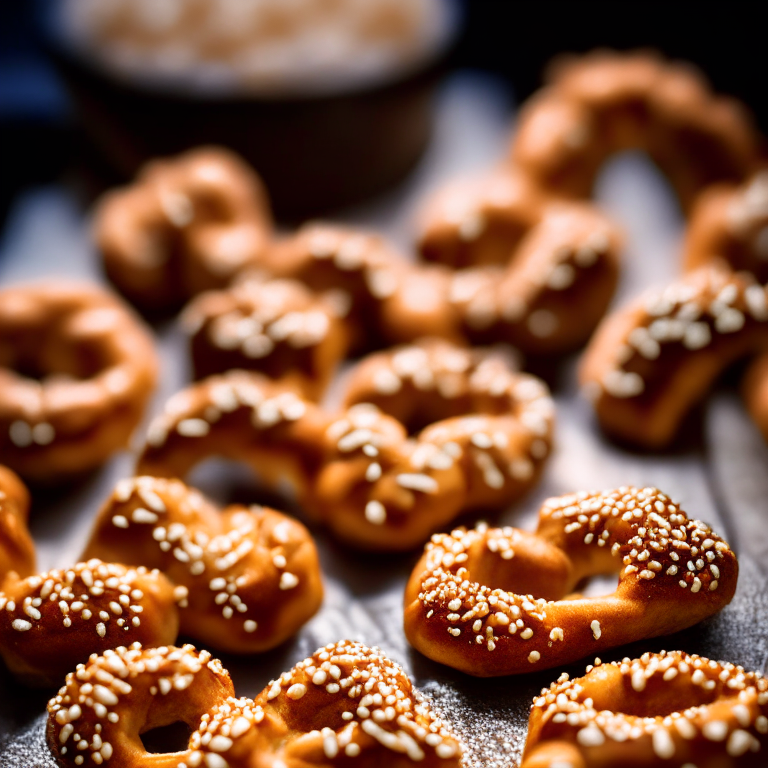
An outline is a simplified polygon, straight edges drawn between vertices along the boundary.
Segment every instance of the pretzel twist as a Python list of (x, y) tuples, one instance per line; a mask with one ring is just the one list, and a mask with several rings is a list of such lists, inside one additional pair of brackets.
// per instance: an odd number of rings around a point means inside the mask
[(588, 55), (562, 60), (553, 69), (550, 85), (524, 104), (510, 148), (510, 161), (545, 190), (578, 198), (589, 197), (601, 166), (615, 153), (631, 149), (644, 149), (668, 177), (684, 209), (689, 209), (700, 191), (716, 181), (741, 181), (755, 168), (759, 155), (759, 137), (748, 114), (736, 100), (714, 94), (703, 76), (688, 65), (667, 62), (647, 51), (627, 54), (600, 51)]
[(521, 768), (549, 768), (556, 765), (567, 765), (573, 768), (607, 768), (618, 765), (642, 768), (660, 765), (721, 766), (725, 768), (757, 768), (765, 763), (765, 754), (768, 747), (768, 681), (760, 675), (729, 663), (717, 662), (678, 651), (662, 653), (647, 653), (638, 659), (602, 664), (598, 658), (584, 676), (570, 681), (566, 672), (533, 702), (526, 745)]
[(294, 386), (310, 400), (319, 400), (348, 350), (349, 330), (346, 323), (338, 317), (331, 303), (312, 293), (299, 281), (250, 278), (240, 281), (229, 289), (201, 294), (186, 307), (181, 321), (189, 336), (195, 379), (234, 369), (256, 370)]
[(316, 548), (308, 531), (295, 520), (268, 508), (231, 506), (221, 511), (180, 481), (141, 477), (121, 481), (100, 512), (83, 555), (155, 568), (163, 572), (185, 595), (179, 609), (181, 633), (225, 652), (250, 653), (265, 651), (285, 641), (315, 614), (322, 601), (322, 585)]
[[(553, 406), (543, 383), (528, 375), (515, 373), (483, 352), (466, 352), (442, 343), (427, 343), (395, 352), (392, 361), (420, 360), (436, 382), (447, 380), (446, 360), (460, 360), (463, 370), (459, 383), (467, 397), (456, 405), (444, 394), (445, 419), (427, 427), (412, 439), (401, 422), (366, 402), (352, 405), (339, 415), (328, 413), (282, 386), (258, 375), (238, 371), (205, 380), (173, 397), (163, 414), (150, 426), (147, 445), (139, 461), (139, 473), (163, 477), (184, 477), (196, 463), (213, 454), (248, 463), (268, 483), (276, 487), (288, 480), (307, 512), (328, 525), (337, 536), (361, 547), (387, 550), (410, 549), (464, 509), (510, 503), (534, 484), (551, 445)], [(376, 369), (385, 358), (375, 358), (357, 374), (364, 387), (369, 370)], [(486, 412), (458, 417), (463, 402)], [(381, 398), (382, 407), (401, 408), (388, 398)], [(431, 394), (437, 405), (440, 391)], [(358, 397), (352, 389), (349, 404)]]
[[(370, 348), (377, 345), (410, 342), (427, 335), (474, 345), (506, 341), (527, 352), (556, 354), (584, 342), (604, 311), (614, 289), (621, 236), (608, 218), (583, 204), (551, 204), (511, 258), (511, 247), (498, 263), (457, 270), (438, 265), (412, 265), (375, 236), (324, 225), (308, 225), (266, 253), (263, 267), (277, 276), (301, 280), (317, 292), (330, 292), (350, 309), (349, 322), (358, 335), (353, 346)], [(443, 238), (441, 218), (433, 238)], [(453, 205), (449, 199), (435, 202), (437, 208)], [(501, 194), (501, 190), (491, 189), (488, 194)]]
[[(536, 535), (514, 529), (460, 528), (449, 534), (435, 534), (411, 575), (405, 592), (405, 632), (410, 643), (424, 655), (472, 675), (485, 676), (516, 674), (570, 663), (587, 655), (630, 642), (679, 631), (718, 611), (733, 598), (739, 569), (733, 551), (705, 523), (689, 519), (681, 509), (657, 489), (624, 488), (604, 493), (581, 493), (548, 500), (541, 509)], [(571, 592), (585, 576), (619, 571), (619, 584), (612, 596), (584, 598)]]
[[(459, 768), (462, 748), (450, 729), (421, 698), (402, 669), (379, 651), (348, 640), (325, 646), (266, 686), (255, 700), (234, 698), (231, 680), (219, 661), (191, 647), (143, 650), (137, 645), (90, 658), (89, 663), (68, 676), (66, 684), (49, 704), (48, 743), (62, 768), (78, 765), (100, 765), (106, 761), (129, 768), (253, 768), (268, 765), (345, 766), (402, 768), (416, 764), (436, 768)], [(139, 740), (142, 732), (178, 721), (184, 722), (193, 730), (186, 750), (173, 754), (148, 754)]]
[(157, 361), (151, 336), (130, 310), (109, 293), (85, 284), (48, 284), (20, 286), (0, 290), (0, 461), (29, 479), (50, 481), (90, 470), (102, 464), (114, 452), (126, 446), (141, 417), (157, 378)]
[(719, 266), (699, 268), (661, 289), (650, 291), (603, 321), (583, 357), (580, 378), (585, 393), (592, 401), (600, 424), (607, 433), (630, 443), (649, 448), (662, 448), (674, 438), (684, 417), (707, 393), (718, 376), (734, 361), (768, 349), (768, 300), (765, 287), (756, 283), (748, 273), (733, 273)]
[(271, 219), (267, 197), (259, 178), (239, 157), (222, 148), (203, 147), (168, 160), (155, 161), (145, 166), (132, 186), (110, 192), (102, 198), (95, 213), (94, 236), (109, 278), (129, 300), (146, 311), (164, 311), (174, 308), (201, 291), (225, 287), (236, 272), (256, 262), (271, 236)]
[(35, 548), (27, 527), (30, 502), (29, 492), (17, 475), (6, 467), (0, 466), (0, 583), (12, 572), (22, 578), (33, 574), (35, 570)]

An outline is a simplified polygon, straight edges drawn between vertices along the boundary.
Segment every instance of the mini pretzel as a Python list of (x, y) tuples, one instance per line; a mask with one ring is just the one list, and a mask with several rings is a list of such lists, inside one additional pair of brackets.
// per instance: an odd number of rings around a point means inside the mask
[(760, 675), (737, 666), (678, 651), (647, 654), (638, 659), (602, 664), (598, 658), (583, 677), (570, 681), (566, 672), (533, 702), (526, 745), (521, 768), (553, 768), (558, 765), (576, 768), (612, 768), (619, 765), (646, 768), (663, 765), (735, 768), (757, 768), (764, 765), (768, 739), (768, 681)]
[[(622, 488), (604, 493), (580, 493), (547, 500), (541, 508), (536, 535), (510, 528), (490, 529), (485, 526), (433, 536), (409, 580), (405, 595), (405, 632), (410, 643), (426, 656), (472, 675), (489, 676), (515, 674), (567, 664), (584, 656), (635, 641), (680, 631), (713, 614), (730, 602), (735, 591), (738, 571), (737, 560), (727, 544), (704, 523), (691, 519), (658, 489)], [(571, 592), (584, 577), (613, 571), (619, 573), (619, 584), (612, 596), (584, 598)]]
[[(68, 676), (66, 684), (48, 706), (48, 743), (61, 768), (111, 763), (128, 768), (256, 768), (263, 766), (335, 766), (358, 765), (362, 768), (403, 768), (416, 764), (432, 768), (459, 768), (462, 751), (448, 724), (438, 718), (415, 690), (402, 669), (379, 651), (348, 640), (325, 646), (271, 683), (253, 700), (234, 698), (231, 680), (219, 661), (191, 647), (143, 650), (137, 645), (90, 658), (89, 663)], [(171, 754), (150, 754), (145, 750), (139, 736), (153, 728), (181, 721), (193, 730), (186, 750)]]
[(291, 636), (316, 613), (322, 600), (320, 569), (314, 542), (305, 528), (293, 519), (268, 508), (231, 506), (222, 511), (180, 481), (141, 477), (121, 481), (99, 514), (84, 555), (160, 569), (187, 596), (180, 607), (181, 633), (223, 651), (238, 653), (261, 652), (276, 646)]
[(159, 572), (91, 559), (66, 569), (55, 570), (21, 579), (14, 574), (4, 580), (0, 594), (0, 654), (9, 670), (27, 685), (46, 686), (58, 684), (68, 672), (92, 653), (99, 653), (128, 641), (135, 641), (150, 645), (159, 645), (175, 641), (179, 625), (175, 602), (184, 602), (185, 589), (177, 589)]
[(350, 334), (346, 324), (337, 316), (329, 302), (313, 294), (297, 280), (268, 280), (252, 278), (239, 282), (229, 289), (202, 294), (186, 308), (182, 320), (190, 340), (195, 377), (199, 378), (233, 369), (258, 370), (275, 379), (281, 379), (294, 386), (309, 399), (318, 400), (324, 392), (348, 348)]
[[(510, 260), (511, 248), (502, 263), (455, 270), (444, 266), (410, 264), (376, 236), (324, 225), (308, 225), (269, 251), (262, 262), (265, 269), (276, 276), (299, 279), (317, 292), (332, 292), (349, 311), (349, 324), (358, 334), (352, 346), (369, 348), (386, 343), (402, 343), (429, 335), (473, 345), (505, 341), (531, 353), (557, 353), (583, 343), (606, 308), (615, 284), (620, 234), (606, 217), (586, 205), (564, 202), (550, 205)], [(502, 187), (488, 187), (489, 196), (506, 194)], [(436, 225), (435, 240), (442, 237), (441, 223)], [(436, 206), (451, 206), (450, 200), (441, 199)]]
[(95, 215), (94, 234), (108, 277), (130, 301), (145, 310), (164, 311), (175, 307), (201, 291), (225, 287), (237, 271), (257, 260), (271, 236), (271, 220), (267, 198), (259, 178), (240, 158), (224, 149), (209, 147), (191, 151), (172, 159), (153, 162), (144, 167), (133, 185), (109, 193), (102, 198)]
[(95, 468), (107, 460), (111, 454), (127, 445), (156, 383), (157, 361), (151, 336), (131, 311), (113, 296), (88, 284), (48, 284), (10, 288), (0, 291), (0, 462), (33, 480), (54, 480)]
[(554, 68), (550, 85), (524, 104), (510, 148), (511, 163), (551, 193), (579, 198), (590, 196), (598, 171), (613, 154), (630, 149), (644, 149), (667, 176), (685, 209), (689, 209), (700, 190), (717, 181), (742, 181), (754, 168), (758, 157), (759, 137), (743, 107), (733, 99), (714, 95), (704, 77), (688, 65), (670, 63), (653, 54), (642, 52), (626, 54), (601, 51), (563, 61)]
[(660, 290), (651, 291), (606, 319), (598, 329), (582, 360), (580, 377), (585, 393), (592, 400), (601, 427), (616, 438), (647, 448), (659, 448), (668, 444), (677, 433), (680, 423), (693, 405), (703, 398), (719, 375), (735, 360), (768, 349), (768, 303), (765, 287), (755, 283), (748, 273), (732, 273), (719, 266), (700, 268)]
[[(509, 503), (531, 487), (549, 450), (554, 409), (545, 386), (532, 376), (514, 373), (485, 352), (466, 352), (445, 344), (427, 343), (364, 363), (355, 376), (347, 403), (355, 402), (373, 375), (373, 386), (387, 377), (389, 390), (399, 379), (405, 391), (415, 386), (434, 385), (423, 376), (433, 370), (433, 381), (457, 383), (468, 396), (452, 405), (449, 391), (432, 393), (436, 414), (445, 418), (409, 439), (406, 427), (397, 420), (398, 401), (379, 397), (383, 406), (392, 405), (395, 418), (366, 403), (355, 404), (339, 415), (327, 413), (282, 385), (255, 374), (233, 372), (205, 380), (175, 396), (151, 426), (138, 472), (161, 477), (185, 477), (194, 465), (213, 454), (252, 465), (262, 479), (274, 486), (288, 480), (306, 511), (329, 526), (337, 536), (361, 547), (388, 550), (408, 549), (424, 541), (431, 531), (453, 519), (461, 510)], [(464, 404), (484, 409), (474, 415), (458, 416)], [(414, 377), (413, 361), (427, 369)]]
[(34, 574), (35, 568), (35, 548), (27, 527), (30, 499), (27, 489), (15, 473), (0, 465), (0, 586), (11, 571), (21, 578)]
[(739, 186), (722, 184), (715, 185), (702, 193), (694, 208), (686, 235), (685, 250), (685, 266), (688, 270), (712, 263), (716, 259), (725, 260), (733, 271), (746, 271), (752, 273), (761, 284), (768, 283), (768, 171), (763, 170)]

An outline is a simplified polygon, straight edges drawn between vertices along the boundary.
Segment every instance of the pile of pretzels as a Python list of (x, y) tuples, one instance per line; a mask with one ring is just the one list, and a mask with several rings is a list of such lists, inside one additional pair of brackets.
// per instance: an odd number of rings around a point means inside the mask
[[(654, 486), (575, 492), (542, 503), (537, 530), (454, 523), (462, 515), (499, 512), (522, 499), (538, 482), (555, 447), (555, 404), (544, 381), (520, 370), (519, 357), (560, 357), (585, 345), (580, 384), (606, 434), (630, 445), (657, 450), (672, 444), (686, 415), (733, 361), (754, 357), (743, 380), (747, 406), (768, 441), (768, 170), (761, 167), (761, 138), (738, 103), (714, 93), (698, 73), (650, 54), (600, 53), (558, 63), (547, 86), (524, 105), (506, 160), (486, 175), (441, 189), (419, 211), (416, 262), (374, 233), (312, 222), (289, 235), (276, 235), (266, 192), (254, 171), (225, 149), (206, 147), (148, 165), (132, 185), (106, 194), (95, 209), (93, 235), (107, 277), (134, 309), (107, 289), (72, 283), (9, 287), (0, 291), (0, 610), (0, 658), (21, 684), (61, 688), (48, 705), (47, 742), (60, 767), (277, 768), (421, 765), (460, 768), (467, 748), (384, 652), (347, 639), (330, 643), (271, 682), (253, 699), (236, 697), (229, 674), (211, 652), (257, 655), (298, 633), (323, 605), (323, 579), (313, 533), (323, 527), (348, 547), (383, 552), (424, 550), (404, 588), (404, 633), (414, 649), (440, 664), (480, 678), (555, 669), (637, 641), (674, 634), (718, 613), (736, 594), (738, 562), (727, 541)], [(563, 673), (533, 701), (522, 768), (594, 768), (618, 765), (716, 768), (763, 766), (768, 748), (768, 679), (734, 665), (673, 650), (604, 663), (597, 657), (580, 679)], [(589, 200), (597, 176), (612, 154), (642, 148), (667, 176), (688, 218), (682, 277), (605, 316), (620, 274), (621, 229)], [(127, 446), (140, 428), (133, 475), (120, 481), (99, 509), (80, 557), (69, 566), (38, 574), (27, 522), (31, 491), (85, 477)], [(187, 483), (194, 467), (214, 456), (246, 464), (262, 485), (293, 497), (310, 528), (284, 512), (257, 505), (220, 507)], [(148, 324), (175, 313), (188, 341), (194, 379), (144, 422), (161, 364)], [(186, 750), (160, 756), (147, 751), (141, 735), (178, 721), (190, 729)], [(610, 596), (581, 595), (586, 578), (615, 573), (619, 584)], [(332, 388), (350, 355), (358, 359)], [(203, 646), (176, 645), (179, 634)]]

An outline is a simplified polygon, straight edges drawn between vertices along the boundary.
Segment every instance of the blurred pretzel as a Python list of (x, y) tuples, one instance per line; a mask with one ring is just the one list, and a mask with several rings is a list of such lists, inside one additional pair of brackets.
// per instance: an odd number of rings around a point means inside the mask
[[(151, 424), (138, 472), (161, 477), (185, 477), (195, 464), (214, 455), (248, 463), (272, 487), (289, 484), (308, 513), (327, 524), (339, 538), (369, 549), (404, 550), (423, 542), (430, 532), (452, 520), (461, 510), (507, 505), (533, 486), (550, 451), (554, 407), (544, 384), (536, 378), (513, 371), (502, 359), (483, 351), (468, 352), (442, 342), (427, 342), (364, 362), (352, 375), (346, 410), (338, 414), (326, 412), (288, 388), (259, 375), (238, 371), (204, 380), (172, 397), (164, 413)], [(422, 415), (440, 419), (430, 425), (413, 423), (420, 432), (412, 439), (400, 418), (411, 419), (397, 398), (389, 398), (399, 386), (406, 392), (422, 389), (415, 402), (431, 397), (432, 409)], [(368, 398), (371, 384), (384, 411), (369, 403), (357, 402), (360, 397)]]
[(233, 369), (256, 370), (294, 386), (311, 401), (320, 399), (346, 354), (352, 329), (338, 315), (331, 301), (312, 293), (299, 281), (250, 277), (239, 281), (229, 289), (202, 293), (186, 307), (181, 322), (189, 335), (195, 377), (200, 378)]
[[(680, 631), (719, 611), (730, 602), (735, 592), (738, 572), (737, 560), (727, 544), (703, 522), (689, 519), (682, 509), (656, 488), (623, 488), (602, 493), (579, 493), (547, 500), (540, 510), (538, 527), (534, 535), (514, 528), (490, 529), (484, 524), (474, 530), (456, 529), (450, 534), (435, 534), (411, 575), (405, 594), (405, 632), (410, 643), (427, 657), (476, 676), (510, 675), (567, 664), (588, 655), (635, 641)], [(587, 576), (618, 571), (618, 586), (613, 594), (601, 597), (582, 597), (572, 591)]]
[[(95, 656), (68, 677), (66, 684), (48, 704), (47, 741), (60, 766), (99, 765), (106, 762), (126, 768), (151, 767), (259, 768), (263, 766), (333, 766), (358, 765), (362, 768), (404, 768), (418, 764), (427, 768), (460, 768), (462, 749), (448, 724), (439, 718), (413, 688), (405, 672), (378, 649), (343, 640), (323, 647), (272, 682), (254, 699), (235, 698), (231, 680), (219, 661), (189, 645), (182, 648), (143, 649), (138, 645)], [(185, 723), (192, 732), (186, 749), (172, 754), (148, 754), (139, 736), (155, 727), (178, 721)]]
[(768, 298), (765, 287), (757, 283), (748, 272), (733, 273), (720, 264), (695, 270), (663, 288), (651, 290), (604, 320), (586, 351), (581, 364), (580, 379), (586, 396), (592, 400), (601, 427), (611, 435), (630, 444), (651, 449), (663, 448), (674, 439), (684, 418), (706, 395), (720, 374), (736, 360), (768, 350)]
[(566, 765), (575, 768), (611, 768), (618, 765), (652, 768), (663, 765), (688, 766), (721, 766), (725, 768), (758, 768), (764, 764), (768, 747), (768, 681), (762, 676), (730, 663), (719, 662), (678, 651), (655, 654), (646, 653), (638, 659), (627, 658), (605, 665), (597, 658), (585, 676), (571, 680), (566, 673), (534, 699), (521, 768), (549, 768)]
[(510, 162), (549, 193), (578, 198), (590, 197), (597, 174), (612, 155), (630, 149), (644, 149), (667, 176), (685, 210), (689, 210), (701, 190), (715, 182), (743, 180), (757, 167), (760, 139), (746, 110), (734, 99), (714, 94), (703, 76), (690, 65), (665, 61), (661, 56), (648, 52), (620, 53), (609, 51), (596, 51), (584, 56), (563, 58), (552, 67), (549, 85), (524, 104), (510, 148)]
[(28, 491), (17, 475), (7, 468), (0, 465), (0, 584), (12, 572), (22, 578), (32, 575), (35, 570), (35, 548), (27, 527), (30, 499)]
[(132, 433), (142, 417), (157, 378), (157, 359), (150, 333), (123, 303), (106, 291), (87, 284), (50, 282), (37, 285), (8, 287), (0, 292), (0, 460), (26, 478), (40, 481), (55, 481), (99, 467), (116, 451), (127, 446)]
[(140, 477), (121, 481), (100, 512), (84, 555), (159, 569), (186, 595), (180, 609), (181, 633), (230, 654), (268, 651), (296, 633), (317, 611), (322, 600), (322, 585), (316, 548), (307, 530), (298, 522), (273, 510), (261, 507), (230, 506), (221, 512), (201, 495), (178, 480)]
[(236, 272), (254, 263), (260, 256), (271, 236), (271, 217), (266, 194), (258, 177), (240, 158), (223, 148), (203, 147), (171, 159), (155, 161), (145, 166), (132, 186), (112, 191), (103, 197), (95, 213), (94, 234), (108, 277), (129, 300), (145, 311), (163, 312), (176, 307), (201, 291), (225, 287)]

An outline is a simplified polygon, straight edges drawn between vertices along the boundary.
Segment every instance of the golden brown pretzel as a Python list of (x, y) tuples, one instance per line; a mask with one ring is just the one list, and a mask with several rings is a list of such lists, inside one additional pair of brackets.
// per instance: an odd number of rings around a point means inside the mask
[(28, 491), (20, 479), (10, 470), (0, 465), (0, 585), (12, 571), (22, 578), (33, 574), (35, 570), (35, 548), (27, 527), (30, 500)]
[[(339, 414), (327, 413), (284, 386), (257, 375), (239, 371), (205, 380), (174, 396), (151, 426), (138, 472), (161, 477), (185, 477), (194, 465), (212, 455), (243, 461), (252, 466), (263, 480), (274, 486), (288, 480), (307, 513), (327, 524), (337, 536), (361, 547), (386, 550), (408, 549), (423, 542), (434, 529), (451, 521), (461, 510), (509, 503), (531, 487), (550, 448), (554, 408), (544, 384), (530, 375), (515, 373), (486, 353), (465, 351), (442, 343), (429, 343), (394, 353), (397, 360), (416, 355), (425, 359), (425, 367), (451, 354), (464, 362), (460, 385), (472, 392), (471, 405), (487, 411), (460, 417), (445, 394), (443, 414), (454, 417), (428, 427), (411, 439), (404, 424), (367, 403), (354, 404)], [(359, 375), (365, 381), (369, 364), (364, 363)], [(384, 356), (370, 363), (375, 369)], [(348, 403), (357, 398), (352, 390)]]
[(551, 768), (558, 765), (576, 768), (612, 768), (619, 765), (629, 768), (653, 768), (657, 766), (696, 766), (704, 768), (757, 768), (764, 765), (768, 746), (768, 681), (762, 676), (737, 666), (678, 651), (647, 654), (637, 659), (603, 664), (597, 659), (584, 676), (570, 681), (566, 672), (533, 702), (526, 745), (521, 768)]
[(56, 685), (77, 664), (86, 660), (91, 653), (99, 653), (127, 642), (137, 641), (149, 646), (174, 642), (178, 634), (179, 620), (175, 603), (185, 601), (186, 589), (177, 589), (159, 572), (91, 559), (68, 568), (55, 570), (21, 579), (14, 574), (4, 580), (0, 594), (0, 654), (9, 670), (25, 684), (39, 686)]
[(317, 553), (309, 532), (295, 520), (268, 508), (231, 506), (221, 512), (199, 493), (177, 480), (140, 477), (121, 481), (100, 512), (84, 555), (159, 569), (187, 595), (180, 608), (181, 633), (225, 652), (250, 653), (269, 650), (293, 635), (319, 610), (323, 592)]
[(699, 192), (714, 181), (741, 181), (754, 170), (759, 155), (759, 137), (743, 107), (733, 99), (714, 95), (705, 79), (690, 66), (664, 61), (661, 57), (647, 52), (625, 53), (600, 51), (562, 61), (554, 67), (550, 85), (524, 104), (510, 149), (510, 162), (551, 193), (581, 198), (590, 196), (598, 171), (612, 154), (629, 149), (641, 149), (647, 152), (668, 177), (684, 209), (689, 209)]
[(27, 478), (47, 481), (90, 470), (102, 464), (114, 452), (126, 446), (142, 415), (157, 378), (157, 360), (150, 334), (129, 309), (113, 295), (91, 285), (75, 283), (47, 283), (36, 285), (11, 287), (0, 291), (0, 461)]
[[(429, 768), (460, 768), (462, 748), (446, 722), (440, 720), (414, 689), (404, 671), (380, 651), (349, 640), (327, 645), (266, 686), (255, 700), (234, 698), (231, 680), (219, 661), (191, 647), (144, 650), (137, 646), (95, 657), (68, 676), (66, 685), (48, 705), (48, 744), (61, 767), (113, 764), (126, 768), (255, 768), (278, 766), (389, 768), (423, 765)], [(180, 720), (192, 729), (187, 750), (171, 754), (149, 754), (144, 748), (139, 736), (148, 730)]]
[(690, 270), (717, 260), (725, 260), (733, 271), (746, 271), (752, 273), (761, 284), (768, 283), (768, 171), (763, 170), (740, 185), (716, 184), (704, 191), (694, 205), (687, 231), (684, 252), (684, 267)]
[[(444, 265), (412, 265), (376, 236), (328, 225), (307, 225), (268, 251), (261, 263), (271, 274), (300, 280), (319, 292), (332, 292), (349, 311), (350, 326), (358, 332), (352, 346), (364, 348), (411, 341), (428, 335), (476, 345), (501, 341), (512, 343), (528, 353), (556, 354), (582, 344), (606, 308), (615, 285), (621, 236), (611, 221), (591, 207), (578, 203), (550, 203), (512, 257), (511, 249), (495, 262), (466, 269), (452, 269)], [(432, 234), (436, 240), (443, 238), (442, 218)], [(442, 206), (451, 206), (446, 196), (434, 204), (443, 217)]]
[(223, 148), (203, 147), (171, 159), (153, 162), (144, 167), (133, 185), (108, 193), (100, 202), (95, 214), (94, 235), (109, 278), (136, 305), (148, 311), (162, 311), (174, 308), (201, 291), (225, 287), (237, 271), (255, 263), (271, 236), (271, 219), (267, 197), (258, 176), (240, 158)]
[(768, 349), (768, 301), (765, 287), (760, 285), (747, 273), (733, 273), (721, 266), (701, 267), (661, 289), (652, 290), (605, 319), (597, 331), (582, 359), (580, 377), (585, 394), (592, 400), (600, 424), (605, 431), (622, 440), (646, 448), (662, 448), (673, 439), (683, 418), (695, 404), (703, 398), (721, 372), (736, 360)]
[(335, 312), (330, 302), (312, 293), (298, 281), (251, 277), (237, 282), (231, 288), (201, 294), (186, 307), (181, 322), (189, 335), (195, 377), (199, 378), (233, 369), (256, 370), (293, 385), (308, 399), (319, 400), (348, 350), (350, 331), (348, 326)]
[[(734, 597), (739, 566), (727, 543), (700, 521), (688, 519), (685, 513), (659, 490), (626, 488), (600, 493), (580, 493), (547, 500), (541, 508), (536, 535), (510, 528), (490, 529), (484, 525), (469, 531), (464, 528), (434, 536), (409, 579), (405, 595), (405, 632), (410, 643), (428, 657), (475, 676), (511, 675), (566, 664), (601, 650), (682, 630), (717, 612)], [(571, 593), (579, 582), (587, 576), (618, 571), (618, 588), (610, 596), (585, 598)]]
[(742, 394), (748, 411), (767, 442), (768, 442), (768, 355), (763, 354), (759, 357), (747, 368), (742, 384)]

